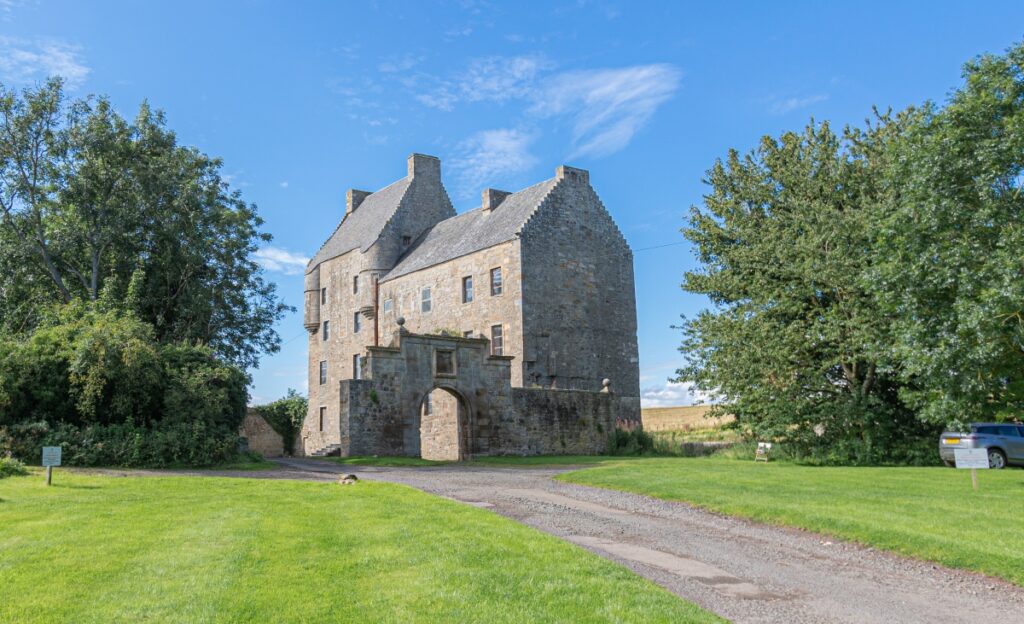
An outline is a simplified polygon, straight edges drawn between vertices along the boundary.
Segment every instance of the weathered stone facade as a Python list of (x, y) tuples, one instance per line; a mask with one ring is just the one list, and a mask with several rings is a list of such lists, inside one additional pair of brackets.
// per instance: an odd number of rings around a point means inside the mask
[(247, 449), (265, 457), (279, 457), (285, 454), (284, 444), (282, 436), (273, 429), (266, 420), (253, 409), (249, 409), (239, 431), (239, 435), (246, 440)]
[[(593, 431), (571, 426), (568, 419), (597, 423), (585, 410), (609, 410), (611, 417), (639, 420), (639, 379), (632, 255), (626, 241), (590, 185), (587, 171), (559, 166), (555, 177), (515, 193), (485, 189), (481, 207), (457, 216), (441, 182), (439, 160), (415, 154), (409, 158), (407, 177), (377, 192), (349, 191), (345, 218), (310, 263), (306, 276), (305, 324), (309, 332), (310, 409), (301, 436), (305, 453), (337, 451), (343, 454), (429, 454), (437, 457), (484, 453), (579, 452), (579, 448), (603, 449), (605, 432), (598, 446), (591, 438)], [(488, 355), (478, 377), (464, 378), (468, 371), (458, 370), (458, 389), (420, 371), (417, 376), (431, 387), (395, 399), (387, 409), (365, 402), (371, 389), (379, 401), (395, 383), (386, 365), (397, 349), (412, 336), (433, 340), (443, 333)], [(410, 427), (415, 420), (418, 438), (397, 443), (387, 427)], [(438, 386), (451, 394), (438, 396), (431, 410), (423, 398)], [(604, 378), (613, 379), (614, 399), (601, 390)], [(498, 405), (494, 416), (481, 415), (482, 403)], [(449, 423), (463, 420), (468, 424), (455, 431)], [(399, 333), (397, 319), (404, 318), (406, 334)]]

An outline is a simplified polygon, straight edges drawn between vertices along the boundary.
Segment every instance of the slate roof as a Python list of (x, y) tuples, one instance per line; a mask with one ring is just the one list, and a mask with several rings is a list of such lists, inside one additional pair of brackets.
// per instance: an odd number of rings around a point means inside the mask
[(381, 278), (382, 282), (426, 268), (514, 239), (547, 195), (557, 183), (558, 179), (552, 178), (507, 196), (494, 210), (486, 211), (480, 208), (452, 217), (438, 223), (421, 235), (406, 254), (391, 271)]
[(401, 179), (382, 189), (367, 196), (356, 210), (343, 219), (333, 233), (317, 252), (307, 266), (307, 273), (324, 261), (334, 258), (357, 248), (365, 251), (376, 241), (384, 227), (394, 214), (411, 183), (411, 177)]

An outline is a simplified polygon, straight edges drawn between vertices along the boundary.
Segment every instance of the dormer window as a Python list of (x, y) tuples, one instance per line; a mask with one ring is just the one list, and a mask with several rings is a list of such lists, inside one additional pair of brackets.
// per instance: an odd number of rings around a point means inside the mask
[(404, 249), (411, 245), (411, 236), (402, 236), (401, 240), (402, 248)]

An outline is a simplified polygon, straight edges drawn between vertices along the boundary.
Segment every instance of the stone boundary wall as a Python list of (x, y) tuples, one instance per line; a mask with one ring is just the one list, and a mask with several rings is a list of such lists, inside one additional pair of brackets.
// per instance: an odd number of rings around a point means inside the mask
[(239, 429), (239, 435), (246, 439), (248, 450), (264, 457), (280, 457), (284, 455), (283, 437), (275, 431), (266, 420), (253, 409), (249, 409), (243, 422)]

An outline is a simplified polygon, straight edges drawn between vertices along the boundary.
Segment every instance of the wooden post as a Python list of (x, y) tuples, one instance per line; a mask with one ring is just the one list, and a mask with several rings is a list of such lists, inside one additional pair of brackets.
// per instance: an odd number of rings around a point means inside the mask
[(47, 486), (50, 486), (52, 482), (52, 466), (47, 466), (46, 469), (46, 482)]

